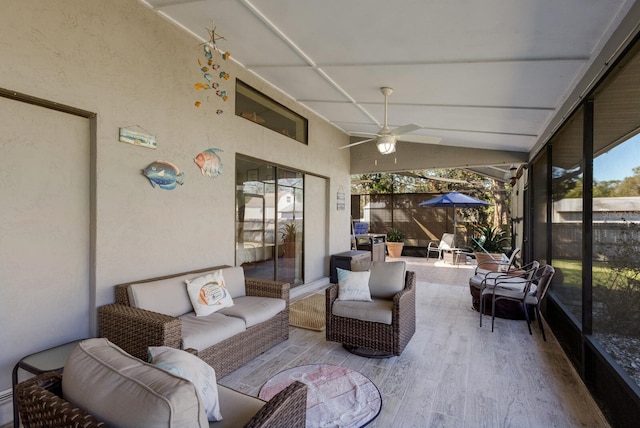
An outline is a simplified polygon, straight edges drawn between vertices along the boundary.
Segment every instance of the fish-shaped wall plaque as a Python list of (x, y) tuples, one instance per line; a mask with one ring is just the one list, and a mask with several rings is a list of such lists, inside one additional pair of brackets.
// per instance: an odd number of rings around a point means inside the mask
[(153, 189), (157, 184), (161, 189), (170, 190), (175, 189), (177, 184), (183, 185), (184, 181), (184, 173), (181, 173), (175, 165), (169, 162), (159, 160), (152, 163), (142, 170), (142, 174), (148, 178)]
[(222, 149), (212, 148), (203, 151), (197, 155), (193, 160), (200, 169), (202, 174), (214, 178), (223, 173), (223, 166), (222, 162), (220, 158), (216, 152), (222, 152)]

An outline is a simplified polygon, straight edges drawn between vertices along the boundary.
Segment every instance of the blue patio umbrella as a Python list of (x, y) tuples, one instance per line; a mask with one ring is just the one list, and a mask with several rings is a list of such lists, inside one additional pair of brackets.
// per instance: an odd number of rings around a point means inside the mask
[(454, 230), (454, 246), (455, 244), (455, 238), (457, 222), (455, 208), (474, 208), (478, 207), (489, 206), (490, 204), (484, 201), (475, 198), (468, 195), (457, 192), (454, 191), (420, 203), (419, 206), (439, 208), (453, 208), (454, 216), (453, 214)]

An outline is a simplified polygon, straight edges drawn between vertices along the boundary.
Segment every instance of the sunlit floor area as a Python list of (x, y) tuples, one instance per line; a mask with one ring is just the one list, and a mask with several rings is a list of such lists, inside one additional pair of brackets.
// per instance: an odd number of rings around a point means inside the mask
[(547, 342), (543, 341), (536, 323), (532, 325), (533, 335), (529, 335), (525, 321), (497, 319), (492, 334), (488, 315), (483, 326), (479, 328), (479, 314), (472, 309), (468, 281), (475, 267), (471, 265), (453, 265), (431, 259), (403, 257), (409, 268), (417, 273), (417, 327), (415, 335), (401, 356), (384, 359), (371, 359), (350, 354), (339, 344), (325, 341), (325, 333), (291, 327), (290, 338), (218, 381), (224, 385), (255, 396), (266, 381), (284, 369), (307, 364), (329, 364), (345, 366), (363, 374), (376, 384), (382, 395), (382, 410), (370, 427), (587, 427), (605, 427), (609, 426), (581, 380), (559, 346), (551, 331), (547, 328)]
[(401, 356), (387, 359), (370, 359), (350, 354), (339, 344), (325, 341), (324, 333), (292, 327), (289, 339), (222, 379), (220, 383), (256, 396), (261, 387), (269, 378), (286, 368), (313, 363), (342, 365), (358, 371), (372, 380), (382, 393), (382, 411), (371, 427), (602, 427), (608, 424), (548, 328), (547, 342), (543, 341), (537, 326), (533, 326), (533, 336), (529, 335), (525, 321), (496, 319), (495, 332), (490, 329), (490, 318), (485, 316), (483, 327), (479, 327), (479, 314), (471, 308), (468, 280), (473, 273), (473, 265), (454, 266), (431, 259), (402, 257), (417, 274), (417, 332)]

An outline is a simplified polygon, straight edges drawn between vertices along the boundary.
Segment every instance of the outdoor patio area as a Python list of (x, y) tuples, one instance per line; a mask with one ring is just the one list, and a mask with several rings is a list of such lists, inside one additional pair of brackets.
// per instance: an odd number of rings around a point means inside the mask
[(417, 326), (415, 335), (401, 356), (387, 359), (369, 359), (350, 354), (338, 344), (325, 341), (325, 333), (292, 327), (289, 340), (278, 345), (229, 375), (221, 379), (220, 383), (256, 396), (261, 387), (270, 377), (287, 368), (314, 363), (342, 365), (358, 371), (373, 381), (382, 393), (382, 411), (370, 426), (377, 427), (592, 427), (609, 426), (589, 393), (563, 352), (552, 333), (547, 329), (547, 342), (543, 341), (537, 325), (532, 325), (533, 336), (529, 335), (525, 321), (497, 319), (493, 334), (488, 321), (478, 328), (479, 313), (472, 310), (468, 282), (474, 267), (470, 265), (453, 266), (433, 259), (403, 257), (409, 268), (417, 273)]

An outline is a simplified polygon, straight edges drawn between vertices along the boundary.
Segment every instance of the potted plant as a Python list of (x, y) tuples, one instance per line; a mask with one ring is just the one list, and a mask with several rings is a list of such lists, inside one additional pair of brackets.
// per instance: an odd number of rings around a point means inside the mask
[(508, 243), (508, 238), (503, 230), (497, 227), (493, 227), (489, 225), (478, 226), (477, 230), (480, 236), (475, 241), (474, 247), (476, 259), (479, 265), (485, 262), (491, 262), (500, 261), (503, 259), (504, 251), (504, 246)]
[(403, 233), (399, 230), (395, 228), (391, 228), (387, 233), (386, 238), (386, 244), (389, 256), (393, 258), (398, 258), (401, 256), (405, 237)]
[(283, 225), (279, 230), (280, 236), (284, 251), (284, 257), (288, 257), (290, 258), (295, 257), (295, 247), (296, 237), (298, 233), (298, 227), (296, 223), (292, 222)]

